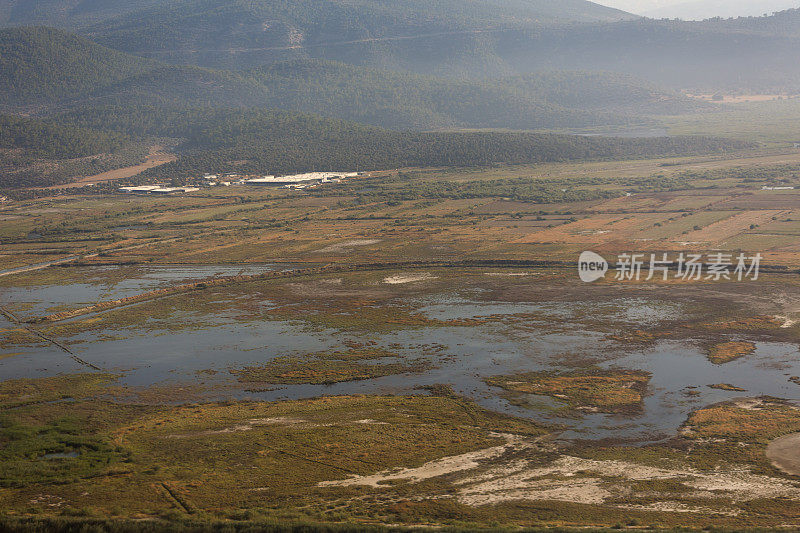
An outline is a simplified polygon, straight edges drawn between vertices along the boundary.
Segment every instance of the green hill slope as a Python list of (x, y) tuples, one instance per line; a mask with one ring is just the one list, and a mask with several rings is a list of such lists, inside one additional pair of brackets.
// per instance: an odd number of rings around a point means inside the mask
[(138, 10), (165, 4), (170, 0), (0, 0), (0, 25), (5, 26), (32, 25), (42, 25), (72, 28), (105, 20)]
[(332, 60), (359, 66), (455, 78), (486, 79), (528, 74), (541, 70), (602, 70), (630, 74), (656, 83), (693, 90), (800, 91), (800, 69), (795, 54), (800, 44), (800, 8), (763, 16), (693, 22), (642, 19), (583, 0), (400, 0), (393, 2), (374, 0), (145, 0), (0, 0), (0, 24), (45, 23), (71, 28), (108, 47), (172, 64), (232, 70), (252, 69), (282, 61), (302, 59)]
[(327, 168), (346, 170), (395, 168), (410, 166), (481, 166), (498, 162), (515, 164), (558, 161), (649, 157), (721, 152), (749, 147), (746, 143), (701, 137), (626, 139), (523, 133), (400, 132), (343, 121), (302, 114), (249, 109), (195, 109), (145, 106), (140, 108), (106, 107), (72, 112), (53, 118), (61, 123), (88, 128), (106, 128), (135, 137), (148, 136), (182, 138), (179, 160), (149, 172), (153, 177), (178, 179), (200, 175), (204, 172), (280, 173)]
[[(419, 36), (472, 35), (479, 39), (484, 31), (501, 28), (529, 28), (555, 23), (611, 21), (631, 19), (631, 15), (582, 0), (403, 0), (391, 2), (375, 0), (296, 0), (291, 2), (266, 0), (230, 0), (223, 2), (207, 0), (184, 0), (148, 10), (140, 10), (85, 29), (86, 34), (101, 43), (114, 48), (179, 64), (188, 63), (219, 68), (244, 68), (262, 65), (277, 60), (305, 56), (307, 49), (317, 49), (313, 56), (322, 58), (326, 49), (349, 43), (378, 43), (389, 48)], [(391, 58), (391, 54), (375, 53), (371, 59), (372, 64), (378, 66), (382, 58)]]
[(253, 0), (246, 2), (239, 0), (193, 0), (189, 1), (159, 0), (0, 0), (0, 25), (20, 25), (41, 24), (74, 29), (89, 24), (120, 18), (133, 13), (185, 13), (187, 17), (204, 16), (208, 9), (234, 18), (237, 13), (247, 13), (256, 16), (266, 14), (280, 19), (309, 24), (319, 24), (321, 17), (333, 7), (342, 15), (365, 21), (384, 19), (402, 23), (420, 23), (441, 25), (445, 21), (452, 20), (466, 26), (494, 24), (563, 21), (611, 21), (632, 17), (623, 12), (583, 0), (483, 0), (399, 0), (392, 2), (383, 2), (376, 0), (343, 0), (335, 2), (313, 2), (309, 1), (279, 2), (268, 0)]
[(59, 107), (97, 102), (130, 103), (191, 103), (197, 105), (216, 105), (222, 103), (228, 106), (247, 105), (254, 106), (267, 104), (263, 89), (255, 83), (233, 73), (214, 71), (197, 67), (174, 66), (128, 54), (99, 45), (85, 38), (60, 30), (42, 27), (0, 29), (0, 106), (7, 108), (30, 106)]
[(47, 28), (36, 27), (0, 30), (0, 105), (30, 105), (47, 103), (95, 90), (101, 86), (111, 84), (151, 70), (155, 64), (151, 61), (101, 47), (83, 38), (58, 30)]
[[(14, 133), (0, 135), (0, 191), (67, 183), (75, 178), (140, 162), (154, 138), (173, 138), (179, 157), (177, 161), (146, 172), (141, 179), (185, 181), (206, 172), (279, 173), (328, 168), (341, 169), (387, 169), (411, 166), (480, 166), (501, 163), (518, 164), (557, 161), (652, 157), (723, 152), (751, 147), (746, 143), (701, 137), (626, 139), (523, 133), (398, 132), (344, 121), (303, 114), (250, 109), (109, 106), (73, 111), (42, 121), (0, 116), (2, 130)], [(29, 193), (12, 192), (15, 198), (29, 197)]]
[(31, 119), (0, 115), (0, 189), (27, 187), (40, 187), (73, 182), (76, 177), (90, 175), (142, 162), (149, 149), (146, 144), (136, 142), (123, 133), (112, 131), (80, 127), (62, 122)]
[(370, 1), (318, 2), (303, 1), (291, 4), (291, 10), (283, 3), (237, 2), (210, 5), (198, 0), (169, 7), (138, 11), (85, 29), (89, 36), (110, 47), (165, 61), (235, 69), (251, 68), (289, 59), (310, 58), (333, 60), (362, 66), (458, 78), (490, 78), (532, 73), (538, 70), (605, 70), (630, 74), (680, 88), (767, 90), (800, 85), (800, 67), (795, 59), (800, 39), (800, 13), (791, 9), (771, 16), (696, 22), (636, 19), (604, 14), (564, 2), (549, 2), (559, 13), (548, 13), (541, 3), (520, 2), (454, 3), (447, 1), (421, 4), (413, 1), (381, 5)]
[(164, 64), (115, 51), (62, 31), (43, 28), (0, 29), (0, 106), (8, 110), (31, 109), (45, 110), (96, 105), (153, 105), (268, 108), (311, 113), (397, 129), (487, 128), (524, 129), (572, 128), (642, 122), (645, 114), (695, 110), (699, 104), (629, 77), (597, 73), (547, 73), (505, 80), (462, 81), (384, 71), (323, 60), (290, 60), (241, 73)]
[(101, 131), (33, 119), (26, 119), (4, 115), (0, 115), (0, 149), (23, 149), (35, 155), (58, 158), (75, 158), (104, 152), (108, 152), (118, 149), (127, 139), (124, 134)]
[(619, 124), (634, 120), (631, 113), (621, 110), (616, 114), (582, 108), (579, 101), (567, 106), (556, 103), (541, 92), (516, 81), (460, 81), (383, 71), (327, 61), (309, 60), (293, 60), (274, 64), (250, 72), (249, 77), (264, 86), (278, 104), (271, 107), (309, 112), (395, 128), (432, 129), (446, 127), (536, 129), (602, 124)]

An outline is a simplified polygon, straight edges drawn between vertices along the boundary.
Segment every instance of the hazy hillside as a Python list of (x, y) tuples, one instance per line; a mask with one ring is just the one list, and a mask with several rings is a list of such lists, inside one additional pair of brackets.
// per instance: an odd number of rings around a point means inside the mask
[(276, 172), (304, 171), (319, 168), (362, 169), (382, 169), (409, 166), (464, 166), (485, 165), (497, 162), (516, 163), (657, 156), (718, 152), (749, 147), (746, 143), (701, 137), (671, 137), (648, 139), (621, 139), (525, 133), (438, 133), (399, 132), (343, 121), (302, 114), (248, 109), (193, 109), (174, 107), (101, 107), (55, 117), (60, 122), (82, 127), (104, 127), (133, 136), (168, 136), (183, 138), (180, 160), (151, 171), (152, 176), (176, 178), (194, 176), (205, 171)]
[(152, 69), (154, 64), (147, 60), (101, 47), (85, 39), (57, 30), (46, 28), (23, 28), (0, 30), (0, 105), (27, 105), (44, 103), (89, 92), (100, 86), (117, 82)]
[(685, 20), (701, 20), (719, 17), (725, 18), (750, 16), (757, 17), (779, 11), (797, 7), (799, 3), (795, 0), (759, 0), (755, 3), (751, 0), (692, 0), (643, 12), (642, 15), (653, 18), (679, 18)]
[[(538, 32), (513, 32), (498, 40), (497, 47), (505, 64), (523, 72), (545, 69), (591, 69), (630, 73), (669, 87), (711, 90), (715, 89), (778, 90), (800, 91), (800, 64), (795, 60), (800, 40), (775, 34), (772, 30), (759, 31), (747, 30), (734, 26), (756, 26), (765, 21), (709, 21), (700, 23), (644, 20), (603, 25), (591, 25), (565, 29), (552, 28)], [(792, 11), (779, 17), (770, 18), (770, 23), (791, 26)]]
[(31, 119), (24, 119), (0, 114), (0, 149), (20, 149), (44, 156), (64, 158), (72, 158), (112, 151), (118, 148), (126, 139), (124, 135), (71, 126)]
[[(778, 12), (768, 16), (754, 17), (743, 17), (727, 19), (714, 19), (695, 24), (697, 26), (712, 29), (720, 29), (759, 33), (767, 35), (778, 35), (800, 37), (800, 8), (795, 8)], [(796, 0), (793, 4), (800, 5), (800, 0)]]
[(258, 1), (217, 3), (204, 0), (188, 0), (171, 6), (137, 11), (85, 29), (86, 34), (110, 47), (169, 62), (235, 69), (253, 68), (288, 59), (315, 58), (377, 68), (459, 78), (492, 78), (531, 73), (537, 70), (606, 70), (636, 75), (672, 87), (709, 90), (718, 89), (776, 90), (799, 85), (800, 67), (795, 59), (800, 35), (800, 17), (796, 9), (761, 18), (719, 19), (701, 22), (663, 21), (642, 19), (609, 21), (628, 17), (587, 4), (560, 2), (469, 2), (450, 0), (425, 4), (410, 0), (400, 3), (304, 1), (287, 4)]
[[(697, 109), (701, 104), (629, 77), (591, 72), (545, 73), (518, 78), (481, 81), (460, 81), (385, 71), (320, 60), (291, 60), (244, 72), (217, 71), (198, 67), (169, 65), (121, 53), (58, 30), (38, 28), (0, 30), (0, 104), (8, 110), (35, 108), (40, 111), (90, 105), (160, 105), (216, 107), (253, 107), (299, 111), (398, 129), (484, 128), (543, 129), (643, 122), (645, 114), (686, 112)], [(56, 68), (60, 63), (71, 66), (67, 69)]]
[(636, 119), (635, 115), (689, 111), (699, 108), (698, 103), (631, 78), (612, 74), (584, 72), (544, 73), (519, 78), (477, 81), (459, 81), (383, 71), (319, 60), (295, 60), (277, 63), (250, 72), (250, 76), (266, 87), (279, 104), (272, 107), (329, 115), (377, 125), (388, 125), (398, 128), (440, 127), (444, 126), (525, 129), (553, 128), (579, 124), (588, 125), (625, 123)]
[(104, 20), (137, 10), (151, 7), (162, 4), (166, 4), (169, 0), (0, 0), (0, 25), (8, 26), (25, 25), (43, 25), (72, 28)]
[(129, 2), (90, 0), (42, 0), (31, 2), (0, 0), (0, 19), (6, 24), (41, 21), (76, 28), (80, 33), (110, 48), (176, 65), (189, 65), (228, 70), (246, 70), (286, 61), (314, 59), (336, 61), (369, 68), (454, 78), (491, 80), (545, 70), (602, 70), (635, 75), (660, 85), (696, 90), (800, 91), (800, 68), (795, 56), (800, 44), (800, 10), (794, 9), (767, 16), (693, 22), (643, 19), (581, 0), (455, 0), (382, 2), (377, 0), (134, 0)]
[(662, 88), (630, 75), (607, 72), (554, 70), (541, 71), (516, 77), (505, 78), (500, 82), (515, 94), (524, 91), (529, 94), (533, 94), (544, 100), (563, 107), (587, 109), (613, 115), (618, 113), (637, 114), (677, 114), (709, 108), (710, 106), (688, 98), (679, 93)]
[(135, 17), (156, 17), (159, 13), (182, 14), (189, 18), (199, 14), (201, 18), (208, 16), (208, 11), (233, 17), (242, 12), (258, 16), (268, 14), (272, 17), (299, 24), (316, 25), (327, 18), (323, 15), (334, 7), (342, 17), (351, 15), (357, 18), (356, 24), (377, 20), (390, 21), (401, 24), (426, 25), (441, 25), (450, 20), (464, 26), (580, 21), (610, 21), (630, 18), (628, 14), (584, 0), (491, 0), (482, 2), (477, 0), (439, 0), (428, 2), (420, 0), (400, 0), (393, 2), (382, 2), (378, 0), (354, 0), (314, 2), (277, 2), (270, 0), (75, 0), (0, 0), (0, 25), (47, 25), (65, 28), (76, 28), (117, 18), (117, 23), (124, 25), (124, 19), (118, 18), (135, 12), (142, 12)]
[(307, 59), (330, 60), (374, 69), (495, 82), (497, 78), (528, 74), (541, 70), (604, 70), (638, 76), (660, 85), (695, 90), (800, 91), (800, 68), (795, 56), (800, 44), (800, 10), (794, 9), (767, 16), (693, 22), (643, 19), (581, 0), (403, 0), (392, 2), (373, 0), (136, 0), (130, 2), (90, 0), (52, 0), (26, 1), (0, 0), (0, 19), (6, 24), (42, 21), (76, 28), (80, 33), (108, 47), (172, 64), (232, 70), (246, 70), (286, 61)]
[[(323, 55), (325, 48), (343, 43), (382, 43), (391, 48), (402, 41), (419, 36), (440, 36), (457, 33), (479, 36), (485, 31), (501, 28), (533, 28), (547, 23), (612, 21), (631, 19), (631, 15), (582, 0), (436, 0), (404, 0), (389, 2), (374, 0), (297, 0), (292, 2), (261, 0), (229, 0), (224, 2), (205, 0), (182, 0), (163, 7), (137, 11), (86, 29), (86, 34), (101, 43), (115, 48), (176, 63), (191, 63), (215, 67), (238, 68), (262, 65), (275, 60), (292, 58), (310, 47)], [(376, 57), (372, 64), (380, 65)]]
[(461, 82), (374, 70), (337, 63), (307, 60), (279, 63), (247, 73), (235, 73), (190, 67), (162, 66), (111, 85), (101, 87), (80, 99), (63, 101), (68, 105), (91, 104), (187, 105), (211, 107), (255, 107), (305, 112), (398, 129), (430, 129), (460, 127), (498, 127), (518, 129), (533, 129), (625, 123), (635, 119), (631, 113), (610, 113), (558, 106), (528, 91), (515, 93), (500, 83)]
[[(317, 168), (360, 169), (385, 169), (409, 166), (468, 166), (510, 163), (652, 157), (722, 152), (750, 147), (747, 143), (702, 137), (672, 137), (645, 139), (626, 139), (523, 133), (400, 132), (311, 115), (255, 109), (241, 109), (134, 106), (117, 107), (104, 106), (78, 110), (52, 117), (46, 121), (0, 117), (0, 190), (68, 183), (72, 179), (139, 162), (146, 152), (146, 146), (157, 138), (171, 137), (177, 144), (178, 161), (147, 172), (144, 177), (181, 180), (207, 171), (256, 173), (305, 171)], [(7, 151), (2, 148), (15, 148), (23, 151)]]
[(123, 133), (108, 130), (100, 131), (95, 129), (79, 127), (62, 122), (31, 119), (0, 115), (0, 189), (26, 187), (40, 187), (68, 183), (81, 176), (92, 175), (109, 170), (141, 162), (148, 151), (147, 145), (133, 140)]

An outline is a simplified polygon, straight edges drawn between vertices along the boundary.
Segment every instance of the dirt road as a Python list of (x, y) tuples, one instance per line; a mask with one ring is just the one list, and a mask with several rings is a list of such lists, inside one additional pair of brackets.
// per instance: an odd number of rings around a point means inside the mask
[(71, 183), (47, 187), (50, 189), (63, 189), (77, 187), (87, 184), (94, 184), (122, 179), (134, 176), (143, 171), (177, 160), (175, 155), (165, 151), (162, 146), (152, 146), (146, 161), (138, 165), (121, 168), (109, 171), (92, 176), (85, 177)]

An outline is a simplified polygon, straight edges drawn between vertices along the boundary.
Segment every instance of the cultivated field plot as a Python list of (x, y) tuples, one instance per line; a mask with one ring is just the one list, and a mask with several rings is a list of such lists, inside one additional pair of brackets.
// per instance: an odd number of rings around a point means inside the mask
[(536, 166), (454, 170), (411, 170), (375, 173), (343, 183), (304, 192), (243, 187), (216, 188), (179, 197), (125, 196), (69, 196), (5, 204), (0, 207), (2, 249), (0, 264), (4, 269), (79, 258), (84, 263), (166, 262), (199, 264), (292, 262), (318, 263), (464, 257), (574, 260), (575, 254), (590, 246), (610, 254), (634, 251), (704, 251), (720, 249), (762, 254), (771, 264), (794, 266), (800, 264), (794, 244), (800, 199), (796, 190), (761, 190), (765, 187), (800, 187), (799, 152), (754, 153), (747, 157), (701, 157), (663, 160), (546, 164)]

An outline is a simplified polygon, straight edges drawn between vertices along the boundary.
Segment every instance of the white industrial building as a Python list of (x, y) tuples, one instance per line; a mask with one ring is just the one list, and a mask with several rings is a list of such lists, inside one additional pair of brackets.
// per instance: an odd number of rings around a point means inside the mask
[(326, 183), (334, 180), (354, 177), (358, 176), (358, 173), (330, 172), (313, 172), (308, 173), (275, 177), (277, 176), (266, 176), (259, 178), (249, 179), (244, 181), (244, 185), (275, 186), (283, 186), (292, 185), (294, 186), (304, 184), (308, 185), (316, 183)]
[(147, 185), (145, 186), (124, 186), (119, 188), (119, 192), (134, 193), (147, 193), (161, 187), (157, 185)]
[(117, 189), (121, 192), (136, 194), (162, 194), (185, 193), (197, 191), (200, 189), (199, 188), (193, 187), (164, 187), (160, 185), (145, 185), (143, 186), (124, 186)]

